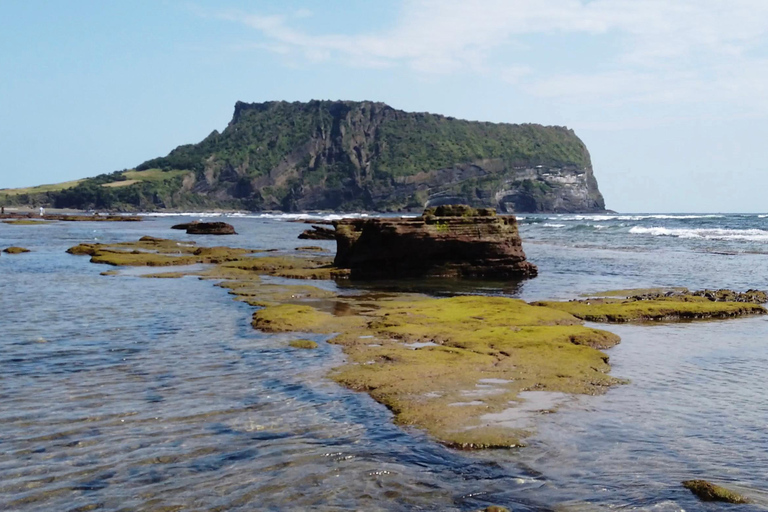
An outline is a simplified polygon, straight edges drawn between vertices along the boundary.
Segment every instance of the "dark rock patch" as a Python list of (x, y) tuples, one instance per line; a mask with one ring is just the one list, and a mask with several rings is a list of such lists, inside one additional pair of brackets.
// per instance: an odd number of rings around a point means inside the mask
[(230, 235), (237, 234), (233, 226), (223, 222), (197, 222), (195, 223), (191, 223), (186, 229), (187, 234), (204, 235)]
[(323, 240), (334, 240), (336, 237), (336, 233), (335, 229), (325, 228), (325, 227), (313, 225), (311, 229), (306, 230), (297, 237), (300, 239)]

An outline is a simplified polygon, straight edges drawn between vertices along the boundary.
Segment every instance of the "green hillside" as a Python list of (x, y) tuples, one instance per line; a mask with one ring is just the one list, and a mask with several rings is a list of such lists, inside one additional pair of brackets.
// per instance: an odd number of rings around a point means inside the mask
[[(568, 128), (466, 121), (433, 114), (403, 112), (375, 102), (311, 101), (307, 103), (270, 102), (249, 104), (237, 102), (232, 122), (220, 133), (215, 131), (199, 143), (180, 146), (166, 156), (149, 160), (129, 170), (97, 176), (60, 190), (7, 192), (5, 203), (24, 200), (58, 207), (132, 209), (228, 207), (256, 210), (356, 209), (387, 210), (422, 207), (429, 201), (460, 201), (483, 206), (584, 211), (604, 209), (591, 169), (589, 154), (581, 140)], [(546, 171), (581, 173), (586, 192), (566, 197), (564, 207), (555, 182), (548, 183)], [(589, 198), (581, 204), (574, 202), (577, 195)]]

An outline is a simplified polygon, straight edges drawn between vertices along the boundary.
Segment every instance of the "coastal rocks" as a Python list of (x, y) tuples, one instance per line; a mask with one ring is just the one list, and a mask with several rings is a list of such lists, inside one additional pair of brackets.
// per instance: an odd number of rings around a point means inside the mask
[(30, 250), (25, 248), (21, 247), (12, 246), (7, 248), (2, 251), (9, 254), (18, 254), (31, 252)]
[(536, 266), (526, 261), (514, 216), (497, 216), (493, 209), (475, 209), (461, 205), (430, 207), (419, 218), (394, 218), (346, 219), (335, 222), (337, 247), (337, 253), (334, 265), (340, 268), (349, 268), (353, 279), (405, 278), (414, 277), (471, 277), (501, 279), (534, 277), (537, 273)]
[(186, 229), (187, 234), (202, 235), (232, 235), (237, 234), (233, 226), (223, 222), (197, 222), (195, 223), (190, 223)]
[(735, 504), (747, 504), (751, 502), (748, 499), (738, 494), (723, 487), (715, 485), (705, 480), (691, 480), (682, 482), (682, 485), (688, 489), (702, 501), (713, 501), (730, 503)]
[(703, 290), (691, 292), (690, 295), (698, 297), (703, 297), (711, 301), (718, 302), (733, 302), (748, 303), (763, 304), (768, 302), (768, 294), (764, 291), (751, 289), (744, 292), (738, 292), (726, 289), (718, 290)]
[(191, 221), (193, 222), (186, 223), (182, 223), (171, 226), (171, 229), (180, 230), (185, 230), (185, 231), (191, 227), (192, 226), (200, 223), (200, 221)]
[(336, 233), (334, 229), (326, 228), (321, 226), (313, 225), (311, 229), (307, 229), (298, 236), (299, 239), (324, 240), (334, 240), (336, 237)]
[(184, 230), (189, 234), (227, 235), (236, 234), (234, 227), (228, 223), (220, 222), (210, 222), (193, 221), (186, 223), (182, 223), (171, 226), (171, 229)]
[(563, 302), (555, 301), (542, 301), (533, 303), (533, 305), (548, 307), (564, 311), (586, 321), (617, 323), (631, 322), (718, 319), (732, 318), (748, 315), (762, 315), (768, 312), (760, 303), (764, 293), (753, 290), (743, 293), (721, 290), (717, 293), (701, 292), (680, 292), (654, 293), (632, 296), (626, 299), (608, 298), (593, 298)]

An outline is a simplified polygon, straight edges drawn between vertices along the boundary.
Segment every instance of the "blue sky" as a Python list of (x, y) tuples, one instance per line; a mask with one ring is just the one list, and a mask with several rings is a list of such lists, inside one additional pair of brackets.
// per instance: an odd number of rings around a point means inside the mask
[(407, 111), (428, 111), (463, 118), (498, 122), (555, 124), (572, 127), (590, 148), (595, 172), (609, 208), (621, 211), (767, 211), (768, 178), (768, 2), (761, 0), (412, 0), (368, 2), (136, 0), (115, 2), (2, 0), (0, 12), (0, 188), (59, 182), (131, 167), (226, 127), (236, 101), (333, 99), (376, 100)]

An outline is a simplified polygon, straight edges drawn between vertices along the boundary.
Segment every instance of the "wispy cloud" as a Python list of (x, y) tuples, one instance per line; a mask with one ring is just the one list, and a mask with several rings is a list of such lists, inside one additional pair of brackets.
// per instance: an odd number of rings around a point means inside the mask
[[(768, 82), (766, 43), (768, 39), (768, 3), (764, 0), (480, 0), (405, 0), (392, 28), (378, 33), (366, 34), (312, 33), (295, 28), (296, 13), (279, 16), (266, 16), (250, 13), (225, 13), (221, 17), (251, 26), (264, 38), (259, 47), (311, 61), (336, 61), (356, 67), (406, 67), (422, 74), (447, 74), (472, 70), (492, 75), (533, 95), (544, 97), (600, 99), (604, 101), (635, 102), (705, 101), (713, 98), (729, 102), (757, 101), (768, 110), (764, 84)], [(536, 36), (536, 45), (547, 45), (547, 36), (601, 37), (620, 42), (610, 50), (608, 61), (597, 62), (577, 73), (560, 69), (545, 58), (516, 62), (522, 44), (530, 46), (530, 36)], [(542, 49), (529, 47), (529, 57)]]

